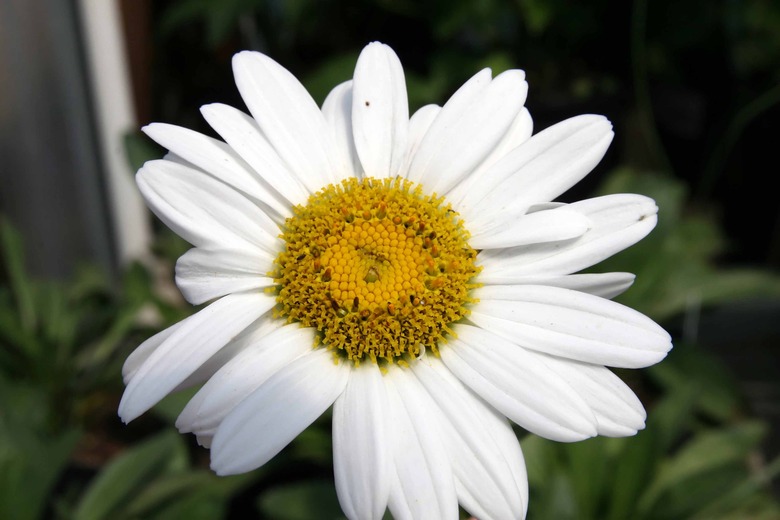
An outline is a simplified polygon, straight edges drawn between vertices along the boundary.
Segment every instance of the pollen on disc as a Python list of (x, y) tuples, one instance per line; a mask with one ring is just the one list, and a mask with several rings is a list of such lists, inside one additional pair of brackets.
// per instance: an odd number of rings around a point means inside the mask
[(286, 247), (275, 260), (274, 280), (278, 286), (278, 313), (290, 321), (296, 321), (319, 330), (318, 342), (358, 363), (364, 360), (394, 362), (419, 355), (424, 349), (436, 353), (440, 343), (450, 331), (448, 326), (468, 314), (467, 306), (475, 301), (468, 293), (477, 285), (472, 281), (480, 269), (475, 265), (476, 251), (467, 245), (468, 235), (458, 216), (442, 198), (425, 194), (421, 187), (403, 179), (353, 179), (326, 187), (310, 197), (305, 205), (297, 206), (284, 224), (282, 238)]

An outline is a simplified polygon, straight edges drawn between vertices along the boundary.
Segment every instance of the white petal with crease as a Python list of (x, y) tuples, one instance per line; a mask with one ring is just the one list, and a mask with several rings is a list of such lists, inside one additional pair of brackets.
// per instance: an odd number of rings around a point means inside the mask
[(136, 372), (127, 386), (120, 402), (119, 413), (124, 422), (129, 422), (150, 408), (175, 388), (213, 355), (257, 318), (275, 305), (275, 297), (259, 293), (239, 293), (226, 296), (210, 305), (185, 321), (163, 341)]
[(499, 250), (488, 250), (480, 252), (477, 262), (484, 267), (479, 281), (488, 284), (497, 283), (498, 279), (530, 275), (556, 275), (573, 273), (596, 264), (642, 239), (653, 229), (657, 221), (657, 207), (652, 199), (639, 195), (620, 194), (599, 197), (578, 202), (565, 206), (588, 216), (592, 227), (579, 238), (568, 241)]
[[(611, 299), (622, 293), (632, 285), (635, 279), (635, 274), (620, 272), (611, 273), (592, 273), (565, 275), (527, 275), (523, 276), (491, 277), (492, 283), (485, 285), (540, 285), (564, 288), (583, 292), (604, 298)], [(510, 291), (505, 298), (512, 300)], [(501, 299), (494, 292), (493, 294), (494, 299)], [(482, 278), (478, 278), (478, 282), (482, 282)]]
[(449, 459), (439, 438), (440, 427), (437, 410), (414, 377), (397, 366), (390, 366), (385, 378), (389, 403), (391, 445), (396, 473), (395, 483), (391, 489), (388, 506), (396, 519), (408, 518), (421, 520), (432, 519), (457, 518), (457, 498)]
[(473, 189), (458, 203), (458, 209), (467, 221), (477, 228), (487, 226), (488, 215), (523, 215), (532, 204), (551, 201), (563, 193), (590, 172), (600, 161), (612, 140), (613, 134), (609, 121), (601, 116), (586, 115), (573, 118), (555, 125), (535, 135), (495, 164), (484, 176), (484, 182), (474, 184)]
[(201, 435), (214, 433), (221, 422), (238, 404), (278, 371), (303, 355), (312, 351), (315, 330), (294, 324), (290, 324), (279, 328), (254, 331), (251, 335), (243, 339), (244, 346), (241, 352), (219, 369), (192, 399), (181, 413), (176, 424), (180, 431), (187, 432), (191, 431)]
[(598, 423), (598, 433), (605, 436), (620, 437), (633, 435), (645, 426), (646, 413), (642, 404), (633, 392), (620, 378), (605, 367), (562, 359), (550, 356), (546, 356), (543, 361), (553, 370), (560, 375), (579, 393), (592, 409)]
[(494, 220), (489, 229), (471, 229), (472, 237), (468, 242), (474, 249), (490, 249), (512, 247), (541, 243), (561, 241), (581, 237), (590, 227), (590, 220), (585, 216), (566, 207), (537, 212), (513, 219), (508, 222), (499, 216)]
[(365, 47), (358, 58), (354, 74), (352, 104), (352, 120), (356, 150), (366, 175), (374, 178), (392, 177), (399, 171), (405, 158), (409, 117), (407, 95), (403, 69), (398, 58), (391, 48), (375, 41)]
[(470, 513), (481, 519), (522, 517), (525, 509), (523, 495), (527, 496), (527, 480), (516, 482), (510, 463), (524, 469), (523, 458), (509, 460), (502, 446), (495, 441), (491, 423), (486, 423), (483, 410), (487, 405), (475, 396), (434, 356), (426, 356), (413, 365), (413, 371), (441, 411), (444, 424), (441, 434), (452, 463), (460, 502)]
[(264, 251), (241, 249), (220, 249), (192, 248), (178, 259), (176, 266), (176, 283), (187, 301), (193, 304), (199, 304), (230, 293), (272, 286), (274, 281), (266, 275), (272, 270), (273, 256)]
[(336, 488), (340, 504), (347, 517), (353, 520), (381, 519), (387, 507), (393, 467), (389, 447), (388, 401), (382, 375), (377, 365), (366, 363), (353, 370), (344, 393), (334, 403), (332, 424), (334, 469)]
[(304, 183), (311, 193), (318, 191), (322, 186), (339, 181), (338, 157), (332, 156), (333, 145), (329, 129), (319, 108), (306, 90), (292, 74), (272, 59), (258, 52), (244, 51), (233, 56), (233, 67), (236, 84), (244, 101), (266, 137), (279, 155), (298, 179)]
[(201, 113), (208, 123), (245, 162), (252, 167), (255, 173), (264, 181), (264, 185), (270, 193), (280, 200), (279, 211), (286, 211), (285, 216), (290, 216), (289, 205), (304, 203), (310, 194), (305, 187), (279, 156), (263, 134), (257, 123), (252, 117), (233, 107), (218, 103), (201, 106)]
[(490, 71), (480, 72), (459, 89), (442, 108), (423, 139), (409, 167), (409, 178), (423, 185), (429, 193), (445, 194), (471, 173), (495, 148), (510, 127), (523, 105), (527, 89), (524, 72), (519, 70), (509, 70), (490, 81)]
[(161, 123), (152, 123), (142, 129), (148, 136), (180, 158), (240, 191), (266, 204), (278, 212), (286, 209), (263, 183), (261, 178), (227, 144), (191, 130), (173, 125)]
[(201, 385), (213, 376), (226, 364), (248, 347), (248, 338), (260, 334), (265, 335), (282, 326), (284, 322), (274, 318), (272, 311), (268, 311), (261, 316), (214, 354), (177, 387), (174, 392), (197, 385)]
[(409, 121), (408, 140), (408, 147), (403, 166), (399, 173), (403, 177), (407, 177), (409, 166), (422, 140), (441, 109), (440, 105), (430, 104), (422, 107), (415, 112), (411, 117)]
[(554, 287), (523, 285), (500, 286), (490, 285), (475, 290), (473, 295), (480, 300), (469, 317), (472, 322), (523, 347), (575, 360), (616, 367), (637, 368), (654, 364), (664, 358), (671, 347), (670, 337), (663, 329), (641, 313), (612, 301), (576, 291)]
[(454, 208), (460, 212), (459, 205), (464, 196), (471, 191), (474, 184), (482, 184), (486, 182), (485, 177), (495, 163), (504, 157), (512, 150), (524, 143), (531, 137), (533, 128), (532, 118), (527, 108), (523, 107), (515, 118), (507, 132), (489, 155), (461, 182), (447, 194), (447, 200), (452, 203)]
[(453, 329), (457, 335), (457, 339), (452, 339), (440, 351), (442, 361), (464, 384), (507, 417), (529, 431), (550, 439), (565, 442), (581, 440), (597, 435), (596, 420), (587, 404), (569, 385), (542, 362), (539, 356), (513, 344), (483, 329), (467, 325), (454, 325)]
[(273, 457), (332, 405), (345, 388), (350, 373), (351, 365), (344, 362), (334, 364), (333, 353), (324, 348), (315, 350), (299, 358), (280, 370), (233, 409), (220, 425), (213, 439), (211, 467), (219, 475), (237, 474), (260, 467)]
[(122, 369), (123, 381), (127, 386), (142, 365), (157, 348), (180, 327), (185, 323), (186, 319), (171, 326), (152, 336), (139, 345), (128, 357), (125, 362)]
[(259, 208), (240, 193), (207, 175), (179, 164), (162, 160), (148, 161), (136, 176), (137, 184), (148, 205), (159, 218), (184, 239), (196, 246), (240, 247), (259, 248), (274, 253), (278, 250), (278, 226)]
[(335, 87), (327, 96), (322, 107), (323, 114), (331, 130), (336, 150), (346, 168), (343, 177), (352, 176), (360, 178), (363, 174), (362, 168), (355, 146), (352, 121), (352, 81), (347, 81)]

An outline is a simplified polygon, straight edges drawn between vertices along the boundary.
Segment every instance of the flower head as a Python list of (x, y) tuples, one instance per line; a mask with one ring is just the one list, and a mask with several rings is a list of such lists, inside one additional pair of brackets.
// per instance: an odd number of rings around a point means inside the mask
[(211, 448), (212, 466), (220, 475), (249, 471), (266, 463), (332, 405), (334, 468), (339, 501), (349, 519), (380, 518), (388, 507), (396, 518), (457, 518), (458, 503), (479, 518), (523, 518), (528, 496), (523, 456), (507, 418), (533, 433), (559, 441), (575, 441), (598, 435), (627, 436), (644, 427), (645, 412), (637, 397), (608, 367), (639, 368), (661, 361), (671, 347), (669, 335), (646, 316), (609, 300), (629, 287), (635, 278), (629, 273), (575, 274), (642, 239), (656, 224), (656, 203), (642, 195), (611, 195), (569, 204), (551, 202), (587, 174), (601, 159), (613, 136), (610, 123), (602, 116), (576, 116), (532, 136), (532, 120), (524, 105), (527, 88), (522, 70), (510, 70), (493, 78), (488, 68), (471, 77), (443, 106), (428, 105), (409, 117), (403, 71), (397, 56), (386, 45), (371, 43), (360, 54), (352, 80), (335, 87), (320, 109), (291, 73), (263, 54), (242, 51), (233, 60), (236, 84), (252, 116), (219, 103), (202, 107), (202, 114), (224, 142), (172, 125), (152, 124), (143, 130), (171, 152), (164, 160), (148, 162), (136, 175), (140, 191), (159, 218), (194, 246), (176, 262), (176, 283), (191, 304), (213, 301), (201, 311), (145, 341), (128, 359), (123, 370), (127, 386), (118, 412), (126, 422), (138, 417), (171, 391), (205, 382), (177, 419), (177, 427)]

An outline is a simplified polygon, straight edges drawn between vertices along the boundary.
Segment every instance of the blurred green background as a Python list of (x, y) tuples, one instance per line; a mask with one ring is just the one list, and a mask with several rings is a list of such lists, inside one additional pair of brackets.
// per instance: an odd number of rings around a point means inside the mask
[[(635, 272), (638, 282), (619, 300), (651, 316), (674, 334), (675, 348), (664, 363), (643, 371), (619, 371), (648, 408), (647, 429), (631, 439), (598, 438), (575, 444), (557, 444), (520, 432), (532, 491), (528, 519), (780, 519), (780, 321), (780, 209), (769, 180), (777, 175), (776, 152), (780, 111), (780, 2), (767, 0), (659, 0), (568, 2), (561, 0), (362, 0), (170, 0), (125, 2), (127, 37), (140, 122), (166, 121), (213, 134), (199, 117), (198, 106), (217, 101), (243, 108), (230, 72), (230, 56), (241, 48), (264, 51), (299, 77), (319, 103), (335, 84), (350, 78), (359, 50), (372, 39), (391, 44), (404, 64), (412, 111), (427, 103), (441, 103), (480, 67), (525, 69), (530, 87), (527, 103), (538, 131), (562, 119), (586, 112), (605, 114), (615, 125), (616, 139), (601, 165), (563, 200), (574, 200), (602, 193), (635, 192), (654, 197), (660, 208), (659, 226), (645, 241), (593, 269)], [(153, 260), (112, 272), (87, 263), (69, 278), (53, 280), (28, 273), (29, 240), (5, 217), (0, 233), (0, 519), (173, 519), (262, 518), (285, 520), (341, 518), (333, 487), (329, 416), (321, 418), (264, 468), (239, 477), (217, 478), (208, 469), (208, 452), (174, 430), (173, 420), (192, 392), (173, 396), (127, 427), (116, 416), (123, 360), (142, 340), (193, 312), (172, 287), (173, 263), (188, 246), (156, 222)], [(125, 137), (127, 158), (135, 167), (164, 153), (138, 133)]]

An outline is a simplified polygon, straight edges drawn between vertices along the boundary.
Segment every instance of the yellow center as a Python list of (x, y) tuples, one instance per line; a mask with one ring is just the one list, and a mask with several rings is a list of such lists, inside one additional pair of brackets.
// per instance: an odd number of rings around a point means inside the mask
[(353, 179), (330, 185), (310, 197), (306, 205), (294, 207), (294, 215), (285, 222), (282, 236), (287, 248), (276, 258), (273, 276), (278, 286), (279, 315), (319, 330), (318, 341), (357, 363), (365, 359), (395, 362), (418, 356), (426, 349), (437, 352), (438, 344), (450, 330), (447, 326), (467, 315), (466, 304), (474, 303), (468, 292), (477, 285), (471, 282), (480, 269), (475, 266), (476, 251), (467, 244), (468, 235), (456, 213), (440, 198), (424, 195), (420, 187), (404, 179)]

